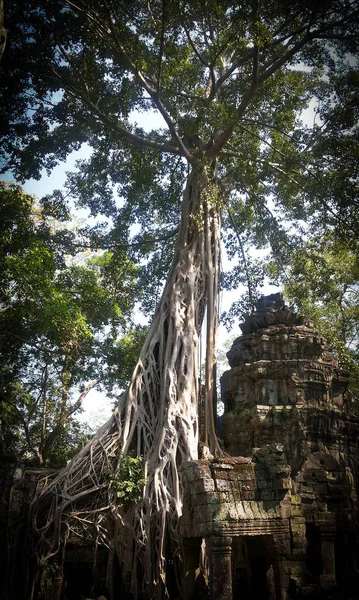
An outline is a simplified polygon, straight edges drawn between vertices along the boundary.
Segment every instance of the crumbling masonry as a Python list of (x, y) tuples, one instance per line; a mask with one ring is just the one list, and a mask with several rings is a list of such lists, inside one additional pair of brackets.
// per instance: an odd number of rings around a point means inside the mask
[(227, 356), (231, 367), (222, 377), (222, 398), (224, 402), (223, 433), (227, 458), (188, 462), (181, 467), (184, 494), (184, 510), (181, 524), (186, 572), (185, 599), (198, 598), (204, 583), (199, 569), (201, 553), (206, 552), (208, 559), (210, 596), (213, 600), (252, 599), (285, 600), (292, 598), (359, 598), (359, 587), (356, 578), (358, 554), (358, 508), (357, 501), (359, 458), (359, 421), (351, 412), (352, 400), (347, 390), (348, 376), (338, 369), (338, 362), (310, 323), (285, 306), (280, 293), (260, 299), (256, 310), (241, 327), (244, 334), (235, 341)]

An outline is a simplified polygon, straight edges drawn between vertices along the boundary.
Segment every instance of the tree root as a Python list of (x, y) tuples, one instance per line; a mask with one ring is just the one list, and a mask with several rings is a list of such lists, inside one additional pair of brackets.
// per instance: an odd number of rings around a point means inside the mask
[[(219, 269), (219, 237), (220, 219), (219, 190), (209, 179), (205, 169), (193, 168), (185, 190), (177, 256), (127, 391), (121, 398), (112, 416), (85, 447), (53, 481), (43, 489), (31, 507), (31, 523), (37, 539), (35, 551), (39, 561), (43, 562), (58, 552), (65, 539), (84, 535), (116, 550), (123, 572), (132, 574), (131, 591), (138, 595), (138, 564), (142, 571), (142, 585), (155, 597), (166, 597), (166, 558), (169, 553), (181, 571), (179, 521), (182, 509), (182, 501), (178, 467), (182, 462), (198, 458), (198, 379), (198, 347), (200, 330), (207, 301), (208, 305), (205, 405), (206, 422), (204, 442), (215, 455), (220, 452), (214, 430), (212, 408), (213, 382), (213, 365), (215, 358), (216, 313)], [(141, 502), (118, 504), (109, 483), (111, 474), (116, 472), (122, 457), (127, 454), (143, 456), (145, 482)]]

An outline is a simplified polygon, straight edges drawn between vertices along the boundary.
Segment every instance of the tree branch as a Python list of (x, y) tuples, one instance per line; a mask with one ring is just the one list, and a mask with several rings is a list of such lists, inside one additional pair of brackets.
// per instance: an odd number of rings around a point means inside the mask
[(174, 141), (176, 142), (183, 155), (190, 162), (192, 162), (193, 158), (178, 133), (171, 117), (162, 103), (157, 90), (149, 82), (149, 80), (137, 67), (125, 49), (118, 36), (115, 28), (112, 22), (111, 12), (106, 1), (104, 2), (107, 8), (110, 32), (113, 40), (115, 44), (115, 48), (121, 58), (146, 92), (148, 93), (152, 100), (154, 105), (159, 111), (166, 123)]
[(197, 49), (194, 43), (187, 27), (185, 21), (180, 5), (180, 1), (179, 0), (178, 5), (181, 16), (181, 23), (185, 32), (188, 41), (194, 53), (199, 60), (205, 67), (209, 68), (209, 65), (206, 60), (205, 60)]
[(90, 99), (85, 97), (79, 90), (74, 89), (74, 91), (66, 87), (64, 89), (73, 97), (76, 99), (80, 99), (90, 110), (94, 112), (101, 122), (112, 130), (138, 147), (146, 147), (153, 148), (162, 152), (167, 152), (179, 155), (183, 155), (180, 149), (172, 144), (168, 143), (161, 143), (138, 135), (133, 133), (113, 120), (99, 109)]
[(178, 226), (175, 230), (171, 231), (168, 235), (146, 240), (135, 242), (130, 242), (127, 244), (120, 244), (115, 241), (111, 244), (96, 243), (90, 244), (92, 243), (87, 244), (79, 242), (77, 243), (73, 243), (71, 247), (77, 248), (90, 249), (95, 250), (99, 248), (106, 250), (119, 249), (123, 249), (140, 247), (148, 245), (160, 243), (164, 241), (167, 241), (172, 238), (177, 234), (179, 229), (178, 230)]
[[(217, 155), (231, 136), (235, 125), (238, 123), (255, 94), (257, 87), (265, 81), (286, 63), (304, 47), (308, 42), (317, 38), (327, 38), (330, 34), (327, 32), (343, 23), (347, 22), (349, 18), (344, 18), (340, 20), (310, 32), (310, 26), (314, 20), (312, 19), (305, 29), (306, 32), (304, 36), (288, 49), (289, 43), (285, 47), (285, 52), (280, 54), (265, 70), (260, 73), (256, 79), (256, 86), (253, 85), (253, 75), (251, 85), (243, 95), (241, 102), (238, 108), (236, 117), (220, 135), (213, 146), (207, 152), (208, 156), (212, 157)], [(229, 72), (233, 72), (236, 63), (233, 63), (231, 68), (227, 71), (226, 78)], [(354, 11), (351, 16), (354, 17), (359, 11)], [(252, 50), (252, 56), (255, 55), (255, 47)]]
[(38, 461), (39, 465), (43, 464), (43, 458), (41, 452), (34, 447), (31, 440), (29, 428), (29, 424), (22, 413), (16, 405), (15, 403), (9, 402), (7, 403), (12, 406), (17, 414), (22, 423), (23, 427), (28, 448), (33, 454)]
[(80, 395), (77, 401), (68, 410), (65, 415), (64, 422), (70, 418), (82, 405), (84, 401), (85, 398), (91, 390), (92, 389), (100, 382), (100, 379), (95, 379), (88, 384)]
[[(230, 124), (220, 135), (213, 146), (207, 151), (208, 156), (212, 157), (217, 155), (230, 138), (233, 132), (234, 127), (240, 120), (254, 96), (258, 87), (282, 66), (287, 62), (311, 39), (313, 39), (314, 35), (307, 32), (305, 36), (283, 55), (279, 58), (267, 69), (256, 77), (255, 86), (252, 78), (251, 85), (243, 95), (241, 102), (237, 110), (236, 118)], [(255, 49), (253, 49), (253, 56), (255, 53)]]
[(251, 306), (253, 309), (255, 305), (254, 301), (254, 297), (252, 289), (252, 285), (250, 280), (249, 271), (248, 265), (244, 249), (240, 235), (230, 208), (226, 202), (224, 202), (227, 209), (228, 215), (233, 228), (235, 232), (242, 256), (247, 284), (248, 294)]
[(97, 379), (90, 382), (83, 392), (81, 393), (79, 398), (75, 404), (66, 411), (62, 411), (59, 419), (52, 432), (48, 436), (43, 448), (42, 454), (43, 460), (45, 460), (53, 444), (56, 439), (60, 434), (63, 429), (66, 422), (81, 406), (85, 398), (91, 389), (95, 387), (95, 386), (101, 380)]
[(160, 92), (161, 76), (162, 62), (164, 46), (165, 21), (165, 8), (166, 0), (162, 0), (162, 15), (161, 26), (160, 45), (158, 62), (157, 85), (157, 94), (161, 93)]
[(208, 102), (212, 100), (220, 88), (223, 84), (233, 73), (237, 69), (244, 65), (249, 61), (252, 60), (255, 53), (255, 48), (250, 48), (247, 53), (246, 56), (241, 59), (234, 60), (230, 67), (227, 68), (217, 80), (214, 88), (212, 94), (207, 98)]
[[(146, 76), (137, 67), (120, 41), (112, 20), (111, 9), (106, 1), (107, 0), (103, 0), (107, 10), (108, 24), (108, 29), (100, 25), (99, 19), (94, 17), (92, 13), (82, 8), (70, 0), (66, 0), (69, 5), (86, 16), (91, 23), (95, 26), (97, 34), (101, 28), (102, 34), (110, 35), (114, 43), (115, 49), (120, 59), (120, 64), (124, 65), (136, 78), (140, 85), (149, 95), (155, 107), (159, 111), (166, 123), (174, 141), (177, 143), (177, 147), (172, 144), (161, 144), (134, 134), (130, 132), (125, 128), (115, 123), (100, 111), (92, 101), (81, 94), (82, 100), (100, 117), (102, 121), (109, 125), (119, 133), (134, 144), (140, 147), (145, 146), (155, 148), (161, 151), (170, 152), (176, 154), (182, 154), (189, 162), (193, 162), (193, 158), (179, 135), (169, 114), (160, 100), (157, 89), (153, 87), (154, 81)], [(66, 88), (69, 93), (71, 92), (70, 88)]]

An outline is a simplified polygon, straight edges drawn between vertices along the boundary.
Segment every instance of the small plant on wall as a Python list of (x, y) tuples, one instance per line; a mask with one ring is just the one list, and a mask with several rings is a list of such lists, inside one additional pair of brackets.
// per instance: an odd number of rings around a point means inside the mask
[(146, 482), (146, 480), (143, 476), (143, 470), (142, 457), (132, 457), (127, 455), (122, 458), (118, 469), (115, 473), (111, 475), (110, 482), (110, 489), (114, 492), (115, 496), (121, 503), (136, 502), (140, 501), (142, 494), (142, 489)]

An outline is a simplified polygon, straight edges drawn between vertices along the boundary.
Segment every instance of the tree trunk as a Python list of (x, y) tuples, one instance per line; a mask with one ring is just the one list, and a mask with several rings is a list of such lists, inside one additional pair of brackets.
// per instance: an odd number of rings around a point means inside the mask
[[(33, 506), (33, 520), (40, 538), (38, 553), (42, 555), (57, 551), (62, 522), (70, 520), (80, 526), (85, 513), (77, 513), (79, 502), (92, 503), (88, 512), (97, 523), (104, 517), (100, 507), (108, 502), (111, 513), (119, 528), (117, 550), (124, 572), (132, 573), (131, 590), (137, 595), (137, 582), (140, 564), (143, 586), (158, 598), (166, 596), (166, 555), (175, 561), (180, 554), (178, 523), (182, 508), (178, 469), (181, 462), (198, 458), (198, 395), (199, 391), (198, 348), (201, 325), (208, 300), (207, 347), (205, 396), (206, 418), (204, 443), (212, 453), (220, 453), (214, 430), (212, 405), (217, 295), (219, 266), (220, 201), (219, 191), (209, 167), (193, 167), (185, 189), (177, 255), (133, 375), (129, 388), (109, 422), (104, 425), (84, 449), (40, 496)], [(143, 457), (145, 483), (141, 502), (118, 506), (110, 490), (109, 502), (104, 492), (108, 486), (108, 472), (116, 469), (122, 456), (129, 453)], [(55, 493), (57, 500), (50, 505)]]

